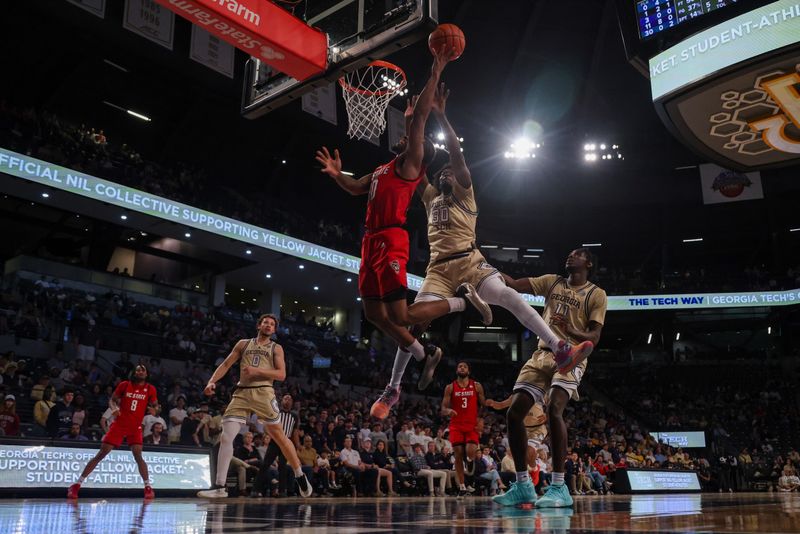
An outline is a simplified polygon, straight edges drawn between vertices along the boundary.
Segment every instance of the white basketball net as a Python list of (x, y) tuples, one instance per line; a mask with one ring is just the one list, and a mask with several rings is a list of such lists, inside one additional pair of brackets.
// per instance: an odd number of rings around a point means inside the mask
[(402, 70), (395, 66), (384, 62), (377, 61), (353, 72), (346, 74), (339, 80), (342, 87), (349, 123), (348, 132), (349, 138), (374, 139), (382, 134), (386, 126), (386, 119), (385, 112), (390, 100), (399, 95), (407, 94), (406, 85), (406, 77)]

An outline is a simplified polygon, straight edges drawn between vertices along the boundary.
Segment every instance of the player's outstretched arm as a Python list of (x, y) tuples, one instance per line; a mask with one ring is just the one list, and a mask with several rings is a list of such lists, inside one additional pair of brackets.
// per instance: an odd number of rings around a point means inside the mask
[(437, 87), (432, 108), (432, 112), (441, 126), (445, 139), (445, 144), (449, 153), (449, 162), (456, 179), (461, 186), (467, 189), (472, 185), (471, 175), (465, 161), (458, 136), (447, 118), (445, 109), (450, 92), (442, 81)]
[(451, 408), (450, 402), (452, 393), (452, 384), (448, 384), (445, 389), (443, 399), (441, 405), (441, 415), (445, 417), (452, 417), (456, 415), (456, 411)]
[(204, 394), (207, 396), (213, 396), (216, 384), (216, 383), (224, 377), (232, 366), (239, 360), (247, 342), (246, 340), (239, 340), (234, 347), (231, 352), (217, 368), (212, 375), (208, 383), (204, 389)]
[(444, 47), (435, 53), (430, 76), (425, 86), (421, 92), (414, 107), (412, 119), (407, 133), (408, 137), (408, 145), (402, 156), (398, 158), (397, 171), (401, 178), (412, 180), (418, 176), (422, 167), (424, 152), (424, 141), (425, 125), (430, 114), (434, 96), (442, 72), (452, 54), (452, 49)]
[(510, 406), (511, 402), (511, 395), (502, 401), (498, 401), (491, 399), (486, 400), (485, 405), (490, 408), (497, 410), (501, 410), (506, 409)]
[(486, 401), (484, 389), (480, 383), (476, 382), (475, 384), (475, 388), (478, 396), (478, 404), (480, 407), (485, 406), (487, 406), (487, 401)]
[(562, 329), (570, 338), (579, 342), (590, 341), (596, 346), (598, 344), (603, 326), (602, 324), (595, 321), (590, 321), (589, 326), (587, 330), (580, 330), (572, 327), (572, 326), (567, 320), (562, 320)]
[(526, 293), (533, 294), (532, 288), (528, 278), (515, 279), (504, 273), (501, 273), (505, 281), (507, 286), (511, 288), (520, 293)]
[(286, 379), (286, 374), (284, 352), (280, 345), (275, 345), (273, 356), (273, 361), (274, 369), (268, 370), (250, 366), (244, 366), (241, 370), (241, 377), (247, 382), (262, 380), (275, 380), (282, 381)]
[(327, 174), (345, 191), (354, 196), (366, 194), (368, 192), (372, 174), (365, 175), (358, 179), (354, 179), (342, 173), (342, 163), (338, 149), (334, 149), (334, 155), (332, 156), (326, 147), (322, 147), (316, 154), (315, 158), (322, 166), (321, 172)]

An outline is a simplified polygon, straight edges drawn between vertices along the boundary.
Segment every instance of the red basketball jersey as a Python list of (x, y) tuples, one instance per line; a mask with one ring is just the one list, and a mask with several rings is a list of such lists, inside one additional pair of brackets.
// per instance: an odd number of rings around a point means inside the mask
[(463, 428), (474, 429), (477, 423), (478, 407), (478, 395), (474, 380), (470, 379), (467, 385), (463, 388), (459, 385), (457, 380), (453, 381), (450, 403), (451, 409), (455, 410), (457, 414), (450, 419), (450, 426), (457, 428)]
[(114, 396), (121, 397), (120, 406), (120, 414), (116, 420), (121, 424), (135, 426), (140, 426), (145, 415), (148, 403), (157, 403), (157, 392), (154, 386), (145, 382), (140, 385), (137, 385), (129, 381), (121, 381), (114, 392)]
[(375, 230), (388, 227), (405, 225), (407, 211), (416, 188), (419, 182), (425, 175), (424, 165), (418, 177), (413, 180), (407, 180), (399, 176), (396, 171), (397, 157), (390, 162), (377, 168), (374, 172), (371, 180), (366, 213), (366, 225), (367, 229)]

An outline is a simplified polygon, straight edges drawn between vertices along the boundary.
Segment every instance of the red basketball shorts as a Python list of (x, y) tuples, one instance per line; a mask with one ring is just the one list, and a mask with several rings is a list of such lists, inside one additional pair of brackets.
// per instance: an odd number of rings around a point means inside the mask
[(479, 444), (479, 436), (474, 427), (470, 429), (462, 427), (451, 427), (449, 429), (449, 440), (454, 446), (459, 445), (464, 445), (469, 443)]
[(124, 439), (126, 440), (128, 445), (142, 445), (143, 439), (141, 424), (135, 427), (131, 425), (125, 424), (120, 424), (116, 421), (111, 424), (111, 425), (108, 431), (102, 438), (102, 442), (118, 447), (122, 445)]
[(406, 265), (408, 260), (409, 240), (407, 232), (403, 229), (398, 227), (385, 229), (377, 232), (365, 234), (362, 241), (361, 262), (359, 273), (359, 292), (362, 299), (383, 300), (397, 300), (405, 298), (407, 287)]

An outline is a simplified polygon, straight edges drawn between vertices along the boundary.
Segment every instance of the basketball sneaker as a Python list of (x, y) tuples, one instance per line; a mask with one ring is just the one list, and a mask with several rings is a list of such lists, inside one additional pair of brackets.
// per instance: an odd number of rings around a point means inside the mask
[(67, 497), (69, 499), (78, 499), (79, 495), (79, 491), (81, 487), (80, 483), (75, 483), (68, 488)]
[(464, 299), (467, 304), (467, 307), (472, 307), (481, 315), (483, 324), (488, 326), (492, 323), (493, 317), (491, 307), (478, 295), (477, 291), (473, 285), (468, 283), (463, 283), (457, 288), (455, 296)]
[(558, 372), (564, 374), (568, 373), (585, 360), (592, 353), (594, 346), (591, 341), (585, 341), (577, 345), (572, 345), (563, 340), (561, 340), (556, 351), (554, 353), (554, 357), (558, 367)]
[(150, 485), (146, 485), (144, 489), (144, 499), (147, 500), (151, 500), (155, 498), (155, 493), (153, 489)]
[(573, 500), (565, 483), (557, 485), (554, 484), (549, 486), (545, 493), (536, 503), (536, 508), (565, 508), (573, 506)]
[(203, 498), (217, 499), (220, 498), (228, 498), (228, 493), (226, 487), (218, 485), (214, 485), (212, 489), (198, 492), (196, 496)]
[(300, 495), (303, 497), (309, 497), (313, 492), (313, 488), (309, 483), (305, 474), (300, 475), (302, 476), (295, 477), (298, 487), (300, 491)]
[(442, 350), (434, 345), (428, 345), (425, 349), (426, 356), (424, 368), (418, 382), (418, 390), (425, 390), (430, 384), (432, 382), (435, 370), (442, 357)]
[(535, 488), (530, 479), (523, 482), (511, 482), (510, 486), (505, 493), (492, 497), (492, 501), (505, 506), (516, 506), (524, 504), (533, 504), (537, 502)]
[(373, 404), (370, 410), (370, 416), (380, 419), (385, 419), (389, 414), (391, 407), (398, 402), (400, 395), (400, 389), (398, 386), (397, 388), (387, 385), (384, 391), (378, 399)]

